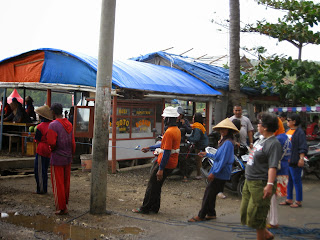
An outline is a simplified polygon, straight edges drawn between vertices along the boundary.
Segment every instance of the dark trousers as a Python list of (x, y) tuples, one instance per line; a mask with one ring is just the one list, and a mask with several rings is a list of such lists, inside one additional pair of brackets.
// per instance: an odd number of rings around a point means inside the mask
[(36, 154), (34, 165), (34, 172), (37, 185), (37, 193), (47, 193), (48, 179), (48, 169), (50, 162), (50, 158), (47, 158), (42, 156), (38, 154)]
[(188, 147), (184, 146), (180, 146), (179, 162), (179, 166), (181, 173), (183, 176), (184, 177), (189, 177), (188, 169), (190, 168), (188, 158)]
[(221, 192), (223, 188), (226, 181), (215, 178), (214, 179), (214, 180), (210, 182), (209, 183), (206, 188), (202, 202), (202, 205), (201, 209), (198, 214), (199, 218), (205, 219), (206, 215), (211, 216), (216, 216), (215, 205), (216, 199), (216, 195), (220, 192)]
[(151, 175), (148, 184), (143, 202), (143, 204), (140, 208), (142, 212), (147, 213), (151, 211), (157, 214), (160, 208), (161, 190), (163, 184), (165, 180), (171, 173), (173, 169), (164, 169), (163, 172), (163, 177), (161, 181), (158, 181), (156, 175), (159, 169), (159, 165), (156, 161), (153, 166)]

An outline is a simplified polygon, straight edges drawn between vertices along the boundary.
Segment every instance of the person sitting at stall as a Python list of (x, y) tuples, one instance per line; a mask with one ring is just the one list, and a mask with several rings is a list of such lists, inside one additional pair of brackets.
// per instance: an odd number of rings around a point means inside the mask
[(70, 109), (69, 115), (68, 119), (71, 124), (73, 125), (74, 111), (74, 107), (73, 105)]
[(4, 102), (3, 100), (3, 96), (2, 98), (2, 102), (3, 104), (1, 106), (1, 110), (0, 110), (2, 113), (2, 108), (4, 105), (4, 114), (3, 112), (4, 116), (3, 114), (4, 118), (5, 118), (11, 114), (12, 112), (11, 108), (7, 101), (7, 98), (5, 98)]
[(28, 115), (31, 119), (33, 121), (37, 120), (36, 119), (36, 115), (33, 104), (33, 99), (29, 96), (27, 96), (25, 100), (26, 106), (26, 111)]
[(9, 116), (4, 119), (4, 121), (11, 121), (17, 123), (31, 123), (31, 120), (27, 113), (25, 112), (21, 103), (17, 101), (17, 99), (16, 98), (12, 98), (12, 102), (10, 104), (11, 110), (12, 108), (12, 112)]

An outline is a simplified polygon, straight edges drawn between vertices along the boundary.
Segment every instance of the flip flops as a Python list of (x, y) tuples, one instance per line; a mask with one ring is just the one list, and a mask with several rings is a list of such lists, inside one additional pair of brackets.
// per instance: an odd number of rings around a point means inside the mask
[(270, 231), (266, 230), (265, 233), (265, 238), (266, 240), (270, 240), (274, 239), (274, 236)]
[(144, 212), (140, 209), (142, 208), (134, 208), (136, 209), (132, 209), (133, 214), (134, 213), (147, 214), (147, 212)]
[(278, 229), (279, 227), (278, 223), (277, 225), (267, 224), (266, 227), (267, 229), (271, 229), (269, 228), (274, 229)]
[(189, 222), (201, 222), (206, 220), (207, 219), (203, 219), (197, 216), (193, 217), (192, 218), (187, 221)]
[(55, 212), (55, 215), (67, 215), (68, 214), (68, 210), (66, 209), (64, 210), (60, 210)]
[(216, 219), (216, 216), (206, 216), (205, 219), (205, 220), (209, 221), (207, 220), (210, 220)]
[(227, 197), (221, 192), (220, 191), (217, 195), (219, 198), (224, 199)]
[(188, 220), (188, 222), (198, 222), (207, 221), (211, 220), (216, 219), (216, 216), (207, 216), (203, 219), (198, 216), (195, 216)]
[(295, 202), (290, 205), (291, 208), (297, 208), (302, 207), (302, 204), (295, 201)]
[(278, 203), (280, 204), (278, 205), (283, 205), (283, 206), (287, 205), (291, 205), (294, 203), (292, 202), (288, 202), (287, 200), (283, 202)]

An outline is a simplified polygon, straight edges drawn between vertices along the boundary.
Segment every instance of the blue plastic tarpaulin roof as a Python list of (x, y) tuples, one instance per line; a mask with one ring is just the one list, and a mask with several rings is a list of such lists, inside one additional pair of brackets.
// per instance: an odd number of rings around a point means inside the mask
[[(156, 92), (180, 94), (205, 95), (220, 95), (222, 94), (198, 79), (182, 71), (168, 67), (161, 66), (129, 60), (123, 61), (114, 61), (113, 65), (112, 84), (117, 87), (138, 90)], [(79, 53), (68, 52), (63, 50), (48, 48), (41, 48), (17, 55), (0, 61), (0, 64), (25, 54), (35, 52), (44, 51), (45, 57), (39, 83), (64, 84), (87, 86), (96, 87), (96, 75), (98, 62), (96, 58)]]
[[(221, 89), (227, 91), (229, 90), (229, 69), (227, 69), (220, 67), (195, 61), (194, 59), (186, 56), (176, 55), (160, 51), (133, 58), (130, 59), (141, 62), (153, 62), (152, 60), (158, 57), (162, 58), (166, 60), (170, 63), (170, 66), (180, 69), (186, 72), (204, 82), (210, 86), (216, 89)], [(252, 88), (244, 87), (240, 89), (242, 92), (255, 95), (261, 92), (257, 90)]]

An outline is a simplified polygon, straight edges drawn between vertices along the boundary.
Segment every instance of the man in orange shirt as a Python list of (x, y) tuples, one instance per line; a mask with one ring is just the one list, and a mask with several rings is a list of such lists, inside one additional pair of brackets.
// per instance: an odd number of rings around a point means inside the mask
[(160, 153), (156, 162), (154, 163), (151, 174), (146, 191), (142, 206), (140, 208), (132, 209), (132, 212), (137, 213), (147, 214), (151, 211), (157, 214), (160, 208), (161, 189), (165, 180), (177, 166), (178, 162), (179, 151), (181, 138), (181, 133), (177, 125), (177, 118), (179, 115), (177, 108), (169, 107), (164, 109), (162, 116), (165, 122), (168, 127), (166, 131), (163, 136), (161, 143), (161, 148)]

